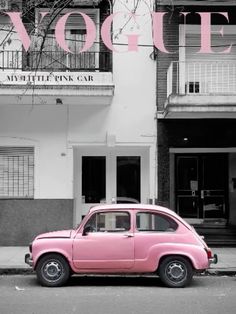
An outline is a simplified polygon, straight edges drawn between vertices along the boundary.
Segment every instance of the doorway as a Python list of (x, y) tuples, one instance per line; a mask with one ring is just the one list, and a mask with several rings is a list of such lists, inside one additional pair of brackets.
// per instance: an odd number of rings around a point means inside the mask
[(146, 203), (149, 196), (149, 149), (126, 147), (128, 148), (115, 148), (93, 147), (84, 148), (80, 147), (75, 150), (75, 182), (76, 214), (77, 223), (88, 211), (92, 206), (100, 204), (123, 203)]
[(185, 218), (191, 218), (208, 220), (215, 219), (228, 219), (228, 154), (223, 154), (209, 153), (207, 154), (176, 154), (175, 159), (175, 190), (176, 208), (179, 215)]

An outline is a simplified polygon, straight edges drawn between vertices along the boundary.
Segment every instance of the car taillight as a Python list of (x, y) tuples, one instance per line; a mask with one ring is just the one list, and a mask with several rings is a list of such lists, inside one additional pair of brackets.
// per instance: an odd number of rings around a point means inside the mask
[(210, 259), (214, 256), (212, 256), (212, 252), (209, 248), (205, 248), (205, 250), (207, 254), (208, 259)]

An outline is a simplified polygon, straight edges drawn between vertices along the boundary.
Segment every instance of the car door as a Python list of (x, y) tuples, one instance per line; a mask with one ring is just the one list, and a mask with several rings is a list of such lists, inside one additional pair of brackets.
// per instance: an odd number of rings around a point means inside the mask
[(132, 268), (134, 264), (134, 241), (131, 214), (127, 211), (108, 211), (104, 212), (94, 213), (87, 222), (84, 227), (75, 237), (73, 245), (73, 260), (74, 266), (80, 270), (85, 269), (90, 270), (99, 269), (108, 271), (111, 270), (119, 270)]

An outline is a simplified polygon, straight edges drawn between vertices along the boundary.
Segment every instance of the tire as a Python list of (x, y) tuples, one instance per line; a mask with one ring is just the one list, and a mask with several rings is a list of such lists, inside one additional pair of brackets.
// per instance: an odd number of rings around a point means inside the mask
[(63, 285), (66, 283), (70, 276), (70, 268), (68, 264), (68, 263), (64, 257), (58, 254), (47, 254), (40, 259), (36, 267), (36, 270), (37, 278), (39, 282), (42, 286), (53, 287), (58, 287)]
[(161, 280), (166, 286), (174, 288), (179, 288), (187, 286), (191, 282), (193, 275), (193, 269), (191, 264), (186, 258), (179, 256), (169, 256), (164, 259), (161, 263), (159, 267), (159, 275), (161, 279)]

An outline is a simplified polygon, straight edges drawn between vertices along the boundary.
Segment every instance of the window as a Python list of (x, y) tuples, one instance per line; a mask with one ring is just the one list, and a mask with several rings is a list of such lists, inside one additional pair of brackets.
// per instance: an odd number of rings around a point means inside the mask
[(186, 85), (187, 91), (186, 91), (189, 95), (189, 93), (193, 94), (191, 93), (200, 93), (200, 84), (201, 83), (197, 82), (193, 81), (195, 82), (188, 82), (187, 87)]
[(160, 214), (151, 213), (147, 213), (139, 212), (141, 213), (137, 213), (136, 220), (137, 231), (160, 231), (164, 232), (164, 231), (168, 232), (176, 230), (178, 226), (176, 222), (174, 220), (167, 216)]
[(82, 197), (84, 203), (100, 203), (101, 200), (105, 199), (106, 195), (106, 158), (103, 156), (83, 156), (82, 159)]
[[(86, 70), (94, 70), (99, 68), (99, 41), (98, 30), (95, 41), (91, 48), (87, 52), (79, 53), (84, 46), (86, 39), (86, 25), (83, 18), (80, 14), (71, 14), (67, 20), (65, 32), (65, 39), (69, 49), (73, 53), (67, 53), (60, 47), (59, 47), (55, 37), (55, 30), (56, 24), (64, 14), (73, 12), (69, 9), (59, 10), (55, 19), (55, 13), (46, 15), (40, 23), (39, 22), (41, 18), (39, 12), (50, 12), (50, 9), (42, 8), (36, 12), (36, 23), (38, 28), (38, 32), (44, 34), (46, 30), (46, 35), (44, 39), (43, 47), (41, 47), (41, 42), (37, 40), (35, 51), (30, 51), (28, 54), (28, 66), (32, 68), (38, 67), (37, 69), (49, 71), (50, 70), (64, 71), (69, 70), (73, 71), (77, 70), (81, 71)], [(99, 31), (99, 20), (100, 12), (98, 8), (80, 8), (78, 12), (81, 12), (89, 16)], [(78, 10), (74, 10), (75, 13)], [(40, 54), (38, 50), (38, 49), (40, 49)], [(50, 27), (50, 29), (46, 28)]]
[(121, 232), (126, 231), (130, 229), (130, 217), (129, 213), (125, 212), (101, 212), (103, 213), (98, 213), (93, 215), (86, 224), (85, 228), (90, 227), (90, 231), (93, 232)]
[(117, 167), (116, 171), (117, 175), (117, 203), (140, 203), (140, 198), (141, 191), (140, 187), (141, 169), (141, 160), (140, 156), (117, 156)]
[(32, 198), (34, 195), (34, 148), (30, 147), (0, 147), (0, 198)]

